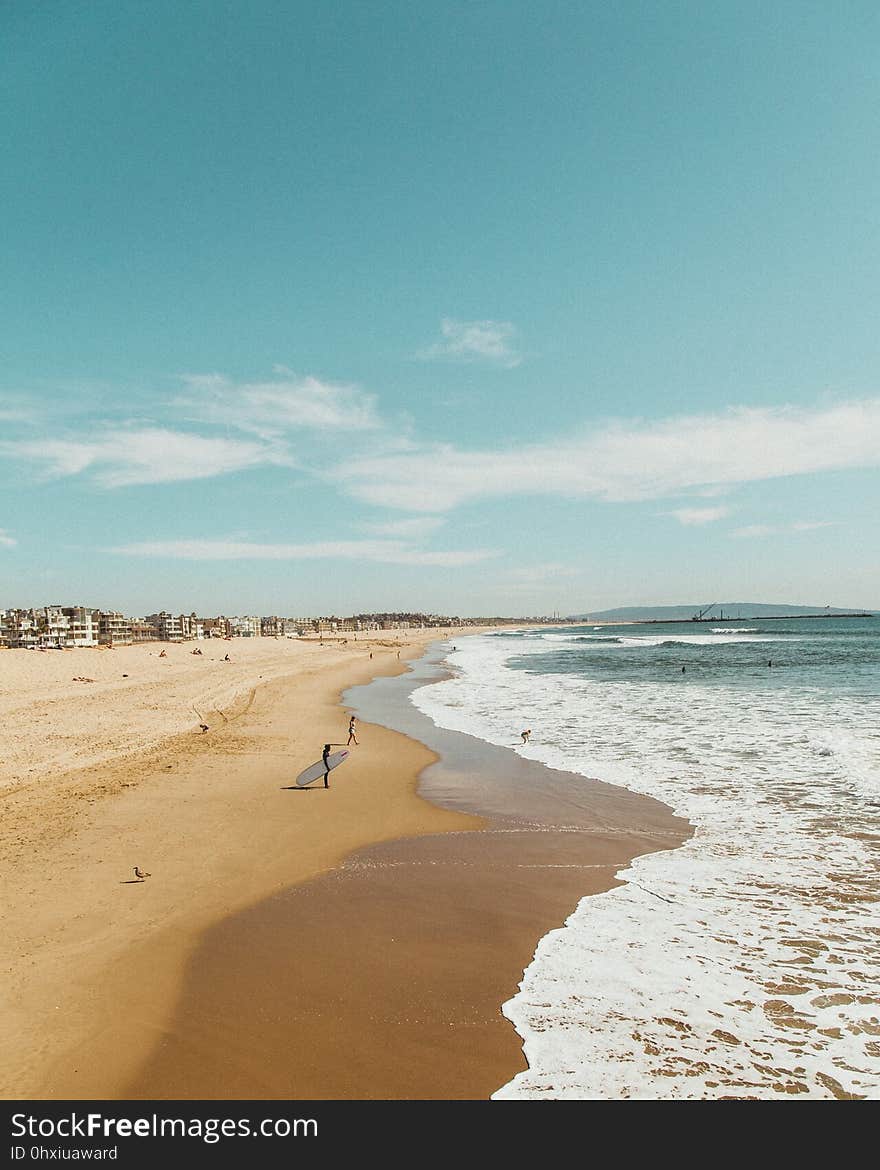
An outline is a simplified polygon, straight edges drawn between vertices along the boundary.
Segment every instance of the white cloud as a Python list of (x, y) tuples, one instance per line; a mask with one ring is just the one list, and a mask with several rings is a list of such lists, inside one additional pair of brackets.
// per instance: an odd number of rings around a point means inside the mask
[(775, 534), (783, 530), (775, 526), (760, 524), (755, 524), (741, 527), (734, 530), (731, 535), (738, 538), (744, 538), (763, 537)]
[(237, 383), (219, 374), (183, 376), (188, 393), (176, 400), (175, 405), (187, 411), (194, 420), (233, 427), (269, 438), (293, 431), (376, 430), (381, 424), (376, 411), (375, 396), (365, 392), (356, 385), (325, 382), (311, 376), (300, 377), (284, 367), (276, 365), (274, 372), (281, 376), (271, 381)]
[(749, 538), (783, 534), (793, 532), (797, 533), (813, 531), (829, 527), (837, 526), (837, 522), (831, 521), (800, 521), (789, 524), (775, 525), (758, 524), (746, 526), (733, 530), (731, 535), (738, 538)]
[(10, 536), (4, 529), (0, 529), (0, 546), (7, 547), (13, 547), (17, 545), (17, 540)]
[(699, 526), (711, 523), (723, 518), (729, 514), (730, 509), (723, 506), (718, 507), (696, 508), (682, 508), (672, 510), (666, 514), (675, 517), (683, 526)]
[(421, 516), (411, 518), (380, 522), (368, 522), (363, 525), (364, 530), (376, 535), (402, 538), (408, 540), (419, 540), (429, 535), (445, 524), (445, 519), (438, 517)]
[(444, 317), (441, 322), (442, 339), (421, 351), (418, 356), (427, 360), (440, 358), (467, 362), (482, 361), (500, 365), (506, 368), (513, 368), (521, 363), (522, 359), (515, 346), (516, 331), (512, 323), (489, 320), (473, 321), (460, 321)]
[(716, 415), (687, 416), (652, 422), (616, 422), (590, 434), (498, 451), (463, 451), (450, 445), (425, 448), (418, 452), (355, 459), (335, 470), (336, 477), (352, 494), (375, 505), (431, 513), (444, 512), (471, 499), (523, 495), (552, 495), (571, 498), (591, 497), (613, 502), (639, 501), (726, 485), (850, 468), (880, 467), (880, 399), (870, 399), (821, 408), (738, 408)]
[(84, 439), (38, 440), (4, 443), (1, 448), (13, 456), (43, 463), (48, 476), (71, 476), (90, 470), (102, 486), (111, 487), (175, 482), (204, 478), (269, 464), (290, 464), (290, 459), (283, 450), (264, 443), (202, 436), (159, 428), (143, 428), (139, 430), (120, 430), (108, 431)]
[(125, 555), (205, 561), (242, 560), (306, 560), (329, 559), (359, 560), (406, 565), (437, 566), (463, 566), (480, 562), (498, 555), (494, 550), (451, 550), (431, 552), (410, 547), (398, 541), (345, 541), (304, 544), (267, 544), (217, 539), (131, 543), (109, 551)]

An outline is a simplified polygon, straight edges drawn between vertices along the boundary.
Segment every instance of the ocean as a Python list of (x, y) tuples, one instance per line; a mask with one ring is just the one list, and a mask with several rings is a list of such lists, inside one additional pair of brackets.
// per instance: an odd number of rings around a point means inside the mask
[[(515, 995), (502, 1009), (522, 1037), (529, 1068), (493, 1094), (496, 1099), (880, 1098), (880, 618), (824, 618), (558, 628), (470, 636), (448, 649), (449, 678), (413, 689), (410, 701), (439, 727), (468, 734), (544, 764), (656, 797), (692, 823), (695, 833), (682, 847), (642, 856), (617, 875), (624, 884), (581, 900), (566, 922), (543, 937)], [(526, 727), (533, 732), (527, 745), (511, 746)]]

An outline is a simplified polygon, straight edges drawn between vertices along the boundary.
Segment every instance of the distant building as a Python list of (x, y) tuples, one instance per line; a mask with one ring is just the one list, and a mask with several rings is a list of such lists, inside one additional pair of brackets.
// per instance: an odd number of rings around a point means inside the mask
[(216, 617), (203, 617), (195, 618), (196, 624), (202, 628), (202, 637), (207, 638), (222, 638), (230, 636), (228, 619), (221, 615)]
[(261, 619), (261, 632), (262, 636), (270, 637), (297, 636), (301, 631), (303, 619), (272, 616)]
[(155, 630), (154, 636), (156, 640), (172, 642), (182, 642), (184, 638), (182, 630), (180, 617), (163, 611), (157, 614), (147, 615), (144, 621)]
[(135, 619), (130, 619), (131, 637), (133, 643), (137, 643), (150, 642), (159, 640), (156, 627), (151, 623), (144, 619)]
[(259, 617), (251, 616), (242, 616), (229, 619), (230, 632), (233, 637), (259, 637), (261, 633), (261, 621)]
[(36, 610), (17, 609), (9, 612), (7, 616), (7, 624), (9, 646), (23, 648), (34, 647), (39, 644), (40, 633)]
[(98, 611), (81, 607), (62, 607), (61, 612), (67, 623), (67, 640), (64, 645), (79, 647), (90, 647), (99, 645), (99, 622)]
[(100, 611), (98, 622), (98, 644), (111, 646), (131, 644), (133, 640), (131, 619), (125, 617), (120, 611)]

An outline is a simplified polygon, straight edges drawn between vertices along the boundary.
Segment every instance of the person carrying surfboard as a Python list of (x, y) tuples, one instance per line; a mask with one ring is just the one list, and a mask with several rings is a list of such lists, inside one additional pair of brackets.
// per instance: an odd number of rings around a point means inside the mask
[(329, 789), (329, 784), (328, 780), (330, 771), (329, 756), (333, 745), (328, 743), (323, 746), (322, 758), (325, 770), (324, 777), (324, 787)]

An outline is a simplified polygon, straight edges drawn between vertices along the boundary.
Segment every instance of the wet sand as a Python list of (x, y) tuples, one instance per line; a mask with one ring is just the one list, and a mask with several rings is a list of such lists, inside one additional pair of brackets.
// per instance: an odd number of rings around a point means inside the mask
[[(0, 853), (0, 923), (4, 988), (0, 1011), (0, 1096), (18, 1099), (125, 1099), (125, 1086), (170, 1026), (189, 958), (205, 932), (241, 910), (341, 862), (355, 848), (376, 841), (472, 824), (471, 819), (441, 810), (414, 795), (417, 773), (434, 758), (427, 748), (383, 728), (362, 728), (356, 759), (332, 774), (331, 788), (289, 789), (297, 773), (319, 756), (322, 743), (347, 740), (348, 712), (338, 704), (343, 687), (406, 667), (397, 657), (419, 652), (430, 633), (325, 646), (260, 639), (206, 647), (201, 659), (186, 646), (170, 646), (161, 661), (158, 646), (48, 654), (5, 650), (0, 657), (0, 700), (6, 733), (0, 771), (4, 813)], [(213, 702), (206, 735), (198, 727), (208, 702)], [(152, 874), (145, 882), (134, 879), (134, 864)], [(222, 1044), (207, 1059), (223, 1063)], [(94, 684), (77, 683), (76, 676), (93, 677)]]
[(658, 802), (542, 766), (468, 736), (440, 731), (404, 701), (415, 679), (379, 682), (346, 693), (348, 705), (426, 740), (444, 758), (423, 772), (421, 792), (451, 810), (482, 814), (482, 820), (443, 834), (400, 839), (357, 850), (335, 869), (281, 892), (209, 929), (192, 955), (172, 1021), (155, 1044), (152, 1055), (125, 1086), (125, 1096), (136, 1099), (485, 1099), (524, 1067), (520, 1038), (501, 1012), (501, 1004), (512, 996), (541, 936), (562, 923), (581, 897), (616, 885), (614, 874), (637, 854), (675, 846), (689, 834), (688, 826)]

